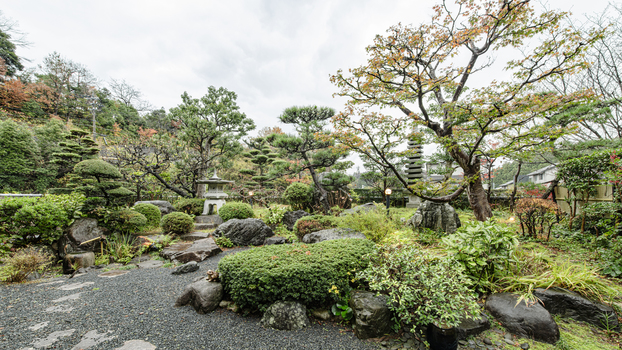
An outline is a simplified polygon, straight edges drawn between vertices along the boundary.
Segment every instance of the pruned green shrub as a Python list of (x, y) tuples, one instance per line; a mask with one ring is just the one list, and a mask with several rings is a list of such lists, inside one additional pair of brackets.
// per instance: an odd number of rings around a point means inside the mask
[(243, 308), (264, 310), (273, 303), (280, 300), (295, 300), (307, 306), (328, 305), (332, 300), (330, 290), (348, 290), (355, 273), (366, 267), (366, 262), (361, 260), (362, 256), (372, 251), (374, 244), (370, 240), (352, 239), (326, 241), (310, 245), (301, 244), (283, 245), (271, 245), (244, 251), (224, 257), (219, 263), (218, 268), (221, 280), (225, 290), (236, 304)]
[(189, 215), (185, 213), (179, 212), (174, 212), (163, 216), (160, 225), (164, 233), (180, 235), (188, 233), (192, 231), (194, 227), (194, 223), (193, 218)]
[(141, 213), (146, 217), (147, 221), (146, 226), (149, 227), (159, 227), (161, 218), (161, 213), (158, 207), (152, 204), (148, 203), (139, 203), (132, 208), (137, 212)]
[(113, 228), (113, 232), (114, 231), (121, 234), (129, 234), (136, 233), (142, 231), (145, 227), (147, 223), (147, 219), (144, 215), (137, 211), (127, 208), (121, 210), (113, 212), (109, 220), (108, 225)]
[(223, 236), (221, 237), (219, 237), (215, 238), (215, 242), (219, 247), (224, 248), (230, 248), (234, 246), (233, 242), (228, 238)]
[(397, 324), (412, 325), (427, 325), (431, 323), (441, 324), (445, 326), (457, 326), (462, 318), (466, 316), (472, 318), (479, 315), (480, 309), (476, 302), (475, 295), (468, 288), (468, 279), (463, 273), (463, 267), (453, 259), (446, 257), (438, 257), (413, 247), (395, 246), (379, 246), (376, 251), (363, 258), (369, 262), (368, 268), (357, 275), (363, 280), (368, 282), (371, 290), (387, 294), (391, 301), (388, 305), (393, 312)]
[(191, 215), (198, 216), (203, 213), (204, 207), (205, 199), (199, 198), (183, 198), (174, 204), (175, 210)]
[(337, 227), (339, 219), (335, 217), (331, 216), (317, 215), (307, 216), (301, 218), (297, 220), (294, 226), (294, 232), (300, 242), (306, 234), (332, 228)]
[(283, 194), (283, 198), (291, 205), (293, 210), (300, 210), (305, 208), (310, 205), (313, 200), (313, 187), (300, 182), (294, 182), (288, 186)]
[(232, 219), (243, 219), (252, 218), (255, 216), (253, 210), (249, 204), (238, 202), (229, 202), (224, 205), (218, 209), (218, 214), (222, 219), (225, 222)]

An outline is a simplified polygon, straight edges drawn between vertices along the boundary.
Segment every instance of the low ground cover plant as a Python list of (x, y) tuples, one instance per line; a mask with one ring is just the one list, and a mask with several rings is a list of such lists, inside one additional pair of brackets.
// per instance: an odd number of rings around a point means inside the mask
[(345, 215), (339, 219), (338, 227), (346, 227), (362, 233), (369, 239), (377, 243), (381, 242), (386, 237), (400, 228), (398, 223), (387, 216), (386, 211), (381, 209), (377, 209), (367, 211), (363, 210), (350, 214)]
[(243, 308), (263, 311), (274, 302), (281, 300), (295, 300), (307, 306), (328, 305), (333, 301), (330, 290), (347, 291), (356, 271), (366, 268), (366, 261), (360, 260), (362, 256), (371, 252), (374, 245), (371, 241), (358, 239), (340, 239), (311, 244), (274, 245), (256, 248), (223, 257), (218, 266), (221, 280), (225, 290), (236, 304)]
[(254, 212), (250, 205), (245, 203), (237, 202), (229, 202), (218, 209), (218, 214), (222, 219), (225, 222), (232, 219), (244, 219), (251, 218), (255, 217)]
[(160, 225), (164, 233), (167, 234), (182, 235), (191, 232), (194, 227), (194, 222), (193, 218), (189, 215), (185, 213), (179, 212), (174, 212), (163, 216)]

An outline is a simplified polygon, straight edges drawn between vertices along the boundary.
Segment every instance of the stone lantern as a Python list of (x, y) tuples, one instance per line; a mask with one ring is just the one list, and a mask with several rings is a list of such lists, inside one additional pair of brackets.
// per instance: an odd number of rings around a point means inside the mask
[(202, 215), (215, 215), (220, 207), (221, 207), (226, 203), (225, 199), (229, 196), (223, 191), (226, 184), (233, 184), (233, 181), (224, 180), (218, 177), (215, 169), (213, 177), (207, 179), (197, 180), (198, 184), (206, 184), (206, 190), (204, 196), (205, 199), (204, 208)]

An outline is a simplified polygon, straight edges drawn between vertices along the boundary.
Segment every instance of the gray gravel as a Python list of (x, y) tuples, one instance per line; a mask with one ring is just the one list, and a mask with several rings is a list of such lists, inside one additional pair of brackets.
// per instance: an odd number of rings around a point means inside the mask
[[(377, 349), (378, 344), (357, 339), (349, 329), (337, 324), (312, 322), (312, 326), (300, 331), (279, 331), (260, 327), (258, 315), (245, 317), (222, 309), (203, 315), (197, 314), (190, 306), (174, 308), (175, 301), (186, 285), (199, 276), (205, 276), (207, 269), (215, 269), (223, 253), (200, 263), (199, 271), (177, 276), (171, 274), (172, 268), (132, 269), (127, 274), (112, 278), (102, 278), (97, 275), (103, 271), (97, 270), (69, 279), (65, 277), (25, 284), (0, 286), (0, 349), (38, 349), (42, 348), (67, 349), (120, 349), (127, 341), (140, 340), (154, 345), (159, 349)], [(71, 290), (58, 289), (78, 283), (86, 283), (83, 287)], [(143, 349), (142, 347), (128, 346), (123, 349)]]

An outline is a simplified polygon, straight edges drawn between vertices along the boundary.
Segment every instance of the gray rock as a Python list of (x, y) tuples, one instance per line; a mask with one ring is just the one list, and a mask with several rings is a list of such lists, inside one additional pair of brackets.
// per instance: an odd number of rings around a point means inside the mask
[(311, 312), (312, 316), (316, 318), (321, 320), (326, 321), (330, 320), (332, 316), (330, 312), (330, 311), (323, 309), (316, 309)]
[(303, 243), (316, 243), (329, 240), (349, 238), (355, 238), (366, 239), (365, 235), (359, 232), (353, 230), (349, 228), (333, 228), (306, 234), (303, 238)]
[(191, 261), (183, 265), (177, 267), (171, 274), (176, 275), (184, 274), (186, 273), (190, 273), (199, 270), (199, 266), (196, 261)]
[(298, 210), (296, 211), (289, 211), (284, 214), (282, 220), (283, 225), (290, 231), (293, 231), (296, 221), (301, 218), (307, 216), (311, 216), (311, 214), (303, 210)]
[(223, 236), (228, 238), (232, 241), (234, 245), (241, 246), (250, 246), (248, 245), (258, 246), (264, 244), (266, 238), (274, 235), (272, 229), (259, 219), (232, 219), (220, 225), (213, 233), (214, 237), (219, 237)]
[(521, 345), (520, 343), (520, 348), (523, 350), (528, 350), (530, 347), (531, 346), (527, 343), (522, 343)]
[(154, 205), (158, 207), (160, 211), (162, 216), (176, 211), (174, 207), (167, 201), (157, 200), (153, 200), (155, 201), (137, 201), (134, 205), (142, 203)]
[(163, 266), (164, 264), (164, 262), (160, 260), (149, 260), (138, 263), (136, 266), (139, 268), (143, 269), (154, 268), (158, 268)]
[(81, 253), (71, 254), (66, 254), (63, 260), (63, 272), (66, 274), (74, 272), (74, 267), (81, 268), (86, 268), (94, 265), (95, 260), (95, 256), (93, 252), (85, 252)]
[(611, 329), (618, 326), (617, 316), (614, 310), (610, 307), (606, 305), (588, 300), (573, 292), (560, 288), (551, 288), (547, 290), (543, 289), (535, 289), (534, 296), (538, 298), (545, 308), (552, 314), (556, 314), (576, 320), (588, 323), (603, 328), (607, 328), (607, 325)]
[(260, 323), (263, 326), (281, 330), (298, 330), (311, 325), (307, 315), (306, 307), (300, 303), (289, 301), (279, 301), (268, 307), (263, 316)]
[(184, 263), (192, 261), (200, 262), (212, 256), (216, 255), (222, 251), (212, 238), (207, 238), (188, 243), (182, 243), (174, 244), (164, 249), (159, 255), (170, 260), (175, 260)]
[(354, 316), (353, 331), (359, 339), (365, 339), (378, 337), (387, 333), (391, 330), (392, 320), (391, 313), (387, 305), (387, 296), (383, 295), (376, 296), (374, 292), (360, 291), (354, 291), (350, 300), (349, 305), (353, 310)]
[(373, 203), (369, 202), (371, 203), (366, 203), (355, 207), (350, 209), (344, 210), (340, 215), (340, 216), (344, 216), (350, 214), (357, 213), (362, 211), (366, 212), (376, 210), (377, 206)]
[(434, 230), (440, 230), (449, 234), (454, 233), (461, 225), (458, 215), (453, 207), (447, 203), (437, 203), (428, 201), (424, 201), (407, 223), (415, 228), (419, 227), (428, 228)]
[(468, 318), (462, 318), (458, 326), (456, 327), (458, 339), (465, 339), (470, 336), (475, 336), (481, 333), (490, 328), (490, 323), (486, 315), (482, 313), (479, 318), (474, 319)]
[[(62, 242), (64, 251), (64, 253), (70, 253), (80, 251), (86, 251), (99, 252), (101, 249), (101, 240), (96, 240), (89, 243), (83, 243), (99, 237), (105, 236), (106, 230), (98, 225), (97, 220), (92, 218), (81, 218), (74, 221), (74, 223), (65, 230), (66, 241)], [(71, 247), (67, 247), (68, 243)]]
[(268, 245), (283, 244), (289, 243), (289, 240), (288, 242), (287, 238), (279, 236), (272, 236), (274, 237), (269, 237), (265, 239), (264, 245)]
[(223, 288), (221, 284), (217, 282), (208, 282), (206, 278), (200, 280), (186, 286), (181, 296), (177, 300), (175, 304), (176, 307), (182, 306), (190, 304), (199, 314), (204, 314), (213, 310), (218, 307), (223, 297)]
[(554, 344), (559, 340), (560, 336), (559, 328), (547, 310), (538, 303), (528, 306), (523, 299), (517, 306), (518, 296), (510, 293), (491, 294), (486, 301), (485, 308), (510, 332), (517, 335), (531, 338), (535, 340), (547, 343)]

